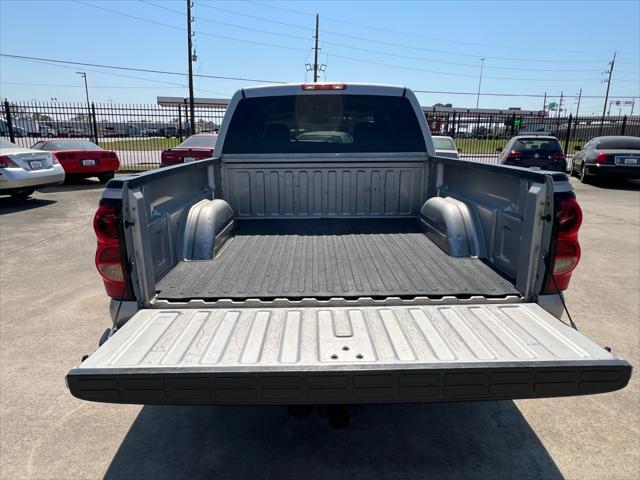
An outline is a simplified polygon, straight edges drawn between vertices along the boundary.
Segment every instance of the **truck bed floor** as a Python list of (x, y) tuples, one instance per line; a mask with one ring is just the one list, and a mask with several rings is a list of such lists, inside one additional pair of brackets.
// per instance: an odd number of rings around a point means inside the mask
[(181, 261), (157, 284), (158, 298), (165, 299), (275, 298), (388, 296), (449, 295), (475, 295), (498, 296), (518, 293), (514, 286), (477, 258), (458, 258), (449, 256), (418, 230), (416, 220), (319, 220), (255, 220), (238, 222), (235, 236), (228, 241), (212, 261)]

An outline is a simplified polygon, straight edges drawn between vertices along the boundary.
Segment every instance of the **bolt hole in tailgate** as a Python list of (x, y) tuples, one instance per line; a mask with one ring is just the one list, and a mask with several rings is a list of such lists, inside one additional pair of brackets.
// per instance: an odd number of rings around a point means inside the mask
[(529, 398), (603, 393), (623, 388), (630, 378), (631, 366), (550, 315), (536, 304), (504, 304), (500, 305), (396, 306), (337, 308), (147, 309), (137, 314), (90, 357), (67, 373), (67, 384), (73, 395), (81, 399), (104, 402), (150, 404), (313, 404), (406, 402)]

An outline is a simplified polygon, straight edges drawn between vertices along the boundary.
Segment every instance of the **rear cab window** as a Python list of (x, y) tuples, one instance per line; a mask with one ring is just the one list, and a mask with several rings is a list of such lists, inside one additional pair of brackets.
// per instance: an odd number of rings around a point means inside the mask
[(223, 148), (225, 154), (322, 153), (422, 152), (427, 151), (418, 119), (409, 100), (403, 97), (368, 95), (338, 95), (324, 94), (320, 95), (294, 95), (247, 98), (241, 100), (235, 110), (228, 129)]
[(215, 144), (216, 144), (217, 136), (213, 135), (195, 135), (188, 138), (177, 146), (178, 148), (187, 147), (195, 147), (214, 148)]
[(599, 141), (597, 145), (597, 149), (624, 150), (640, 150), (640, 138), (629, 137), (625, 138), (604, 138)]
[(89, 141), (79, 140), (53, 140), (44, 143), (43, 150), (53, 151), (58, 150), (102, 150), (102, 148), (95, 144)]
[(562, 148), (559, 142), (556, 138), (541, 138), (533, 137), (531, 138), (521, 138), (516, 140), (513, 145), (512, 150), (520, 152), (538, 151), (547, 152), (562, 152)]
[(433, 137), (434, 147), (437, 150), (456, 150), (455, 144), (454, 143), (451, 139), (447, 138), (441, 138)]

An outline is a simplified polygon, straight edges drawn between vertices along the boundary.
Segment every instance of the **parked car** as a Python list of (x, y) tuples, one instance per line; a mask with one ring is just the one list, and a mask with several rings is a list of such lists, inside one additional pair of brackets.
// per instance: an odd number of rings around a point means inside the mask
[(630, 136), (604, 136), (593, 138), (582, 147), (576, 147), (577, 151), (574, 155), (571, 170), (572, 175), (578, 176), (583, 183), (587, 183), (599, 177), (612, 176), (627, 178), (640, 178), (640, 137)]
[[(4, 136), (9, 137), (10, 135), (9, 126), (7, 120), (0, 120), (0, 136)], [(27, 137), (27, 132), (22, 126), (12, 125), (12, 129), (13, 131), (14, 137)]]
[(42, 137), (57, 137), (58, 133), (55, 129), (48, 127), (45, 126), (40, 128), (38, 135)]
[(54, 140), (46, 140), (40, 141), (33, 145), (33, 149), (48, 151), (59, 161), (67, 175), (67, 181), (76, 178), (80, 178), (97, 177), (102, 184), (113, 178), (115, 173), (120, 168), (120, 163), (116, 153), (113, 151), (105, 150), (94, 143), (87, 140), (64, 140), (56, 139)]
[(21, 147), (4, 139), (0, 139), (0, 195), (10, 195), (17, 199), (27, 199), (37, 188), (47, 185), (54, 185), (62, 183), (65, 178), (65, 173), (58, 161), (51, 153)]
[(160, 136), (159, 131), (157, 128), (147, 128), (140, 131), (141, 136), (150, 137)]
[(527, 135), (518, 135), (512, 138), (503, 149), (498, 148), (497, 151), (501, 152), (500, 163), (506, 165), (525, 167), (534, 169), (566, 172), (567, 166), (566, 158), (559, 140), (555, 137), (550, 135), (540, 135), (531, 134)]
[(178, 129), (175, 127), (164, 127), (159, 130), (160, 134), (165, 137), (168, 138), (174, 137), (178, 137)]
[(433, 141), (436, 155), (450, 158), (459, 159), (459, 152), (457, 147), (454, 141), (451, 137), (447, 136), (432, 136)]
[[(330, 422), (344, 427), (346, 404), (486, 400), (594, 394), (625, 388), (632, 366), (558, 319), (562, 312), (562, 296), (580, 259), (578, 233), (583, 215), (567, 176), (559, 172), (535, 171), (438, 158), (416, 95), (404, 86), (316, 84), (246, 87), (231, 98), (214, 158), (127, 177), (106, 187), (93, 221), (97, 239), (96, 266), (111, 299), (112, 327), (102, 338), (100, 347), (67, 373), (67, 386), (75, 397), (91, 401), (147, 404), (223, 404), (326, 405)], [(328, 123), (345, 134), (337, 144), (326, 132)], [(291, 132), (320, 132), (312, 141), (299, 141)]]
[(165, 150), (161, 154), (161, 159), (160, 168), (164, 167), (209, 158), (213, 156), (214, 149), (218, 136), (217, 134), (202, 133), (191, 136), (175, 147)]

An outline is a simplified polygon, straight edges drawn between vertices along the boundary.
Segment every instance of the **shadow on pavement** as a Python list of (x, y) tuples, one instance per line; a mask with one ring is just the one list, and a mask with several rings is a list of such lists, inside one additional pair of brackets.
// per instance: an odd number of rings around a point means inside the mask
[(101, 189), (106, 186), (97, 180), (91, 179), (73, 179), (70, 183), (66, 183), (61, 185), (44, 187), (37, 190), (47, 193), (51, 193), (69, 191), (87, 190), (96, 189)]
[(55, 200), (48, 200), (35, 198), (31, 197), (25, 200), (16, 200), (11, 197), (0, 197), (0, 215), (14, 213), (33, 209), (57, 203)]
[(592, 186), (603, 189), (616, 190), (636, 191), (640, 191), (640, 180), (621, 179), (611, 178), (599, 178), (592, 181)]
[(353, 410), (351, 426), (344, 430), (331, 430), (327, 419), (316, 413), (306, 419), (295, 419), (287, 414), (284, 407), (207, 407), (147, 406), (143, 408), (121, 445), (105, 475), (105, 479), (164, 479), (187, 478), (245, 479), (254, 478), (297, 479), (347, 479), (398, 478), (520, 479), (527, 478), (561, 479), (561, 475), (545, 448), (512, 401), (405, 405), (356, 406)]

